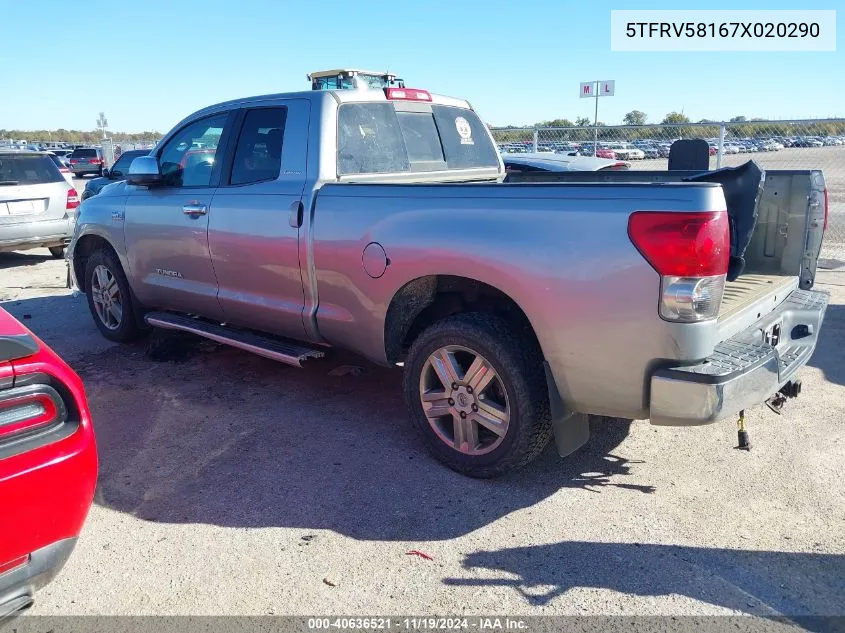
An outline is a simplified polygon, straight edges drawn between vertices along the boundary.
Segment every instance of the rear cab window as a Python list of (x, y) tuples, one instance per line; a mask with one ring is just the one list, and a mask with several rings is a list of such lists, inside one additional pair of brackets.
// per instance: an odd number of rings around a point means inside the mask
[(59, 182), (64, 182), (64, 178), (49, 156), (44, 154), (0, 154), (0, 186), (41, 184)]
[(499, 161), (498, 154), (484, 125), (472, 110), (451, 106), (414, 102), (395, 101), (340, 104), (338, 112), (338, 152), (337, 169), (339, 175), (405, 173), (476, 169), (498, 169)]

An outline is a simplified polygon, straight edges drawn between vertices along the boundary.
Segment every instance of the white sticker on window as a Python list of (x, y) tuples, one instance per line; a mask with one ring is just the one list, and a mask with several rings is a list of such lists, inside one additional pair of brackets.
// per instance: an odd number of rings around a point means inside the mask
[(460, 143), (470, 145), (474, 144), (472, 137), (472, 130), (468, 121), (464, 118), (459, 116), (455, 120), (456, 129), (460, 137)]

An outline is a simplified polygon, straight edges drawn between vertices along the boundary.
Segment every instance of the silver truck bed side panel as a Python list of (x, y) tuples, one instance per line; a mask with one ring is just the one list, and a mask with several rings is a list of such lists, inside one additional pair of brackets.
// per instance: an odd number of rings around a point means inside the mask
[[(687, 360), (707, 356), (716, 344), (717, 323), (674, 325), (658, 318), (659, 277), (630, 242), (627, 233), (628, 217), (633, 210), (712, 210), (725, 208), (721, 189), (707, 185), (551, 185), (326, 185), (317, 195), (313, 231), (314, 273), (319, 291), (316, 327), (329, 343), (357, 351), (376, 362), (385, 363), (384, 321), (391, 299), (407, 282), (429, 275), (452, 275), (481, 281), (506, 293), (522, 308), (532, 324), (566, 402), (572, 409), (630, 417), (647, 416), (647, 383), (655, 359)], [(373, 280), (362, 267), (362, 252), (372, 241), (382, 245), (390, 262), (384, 275)]]

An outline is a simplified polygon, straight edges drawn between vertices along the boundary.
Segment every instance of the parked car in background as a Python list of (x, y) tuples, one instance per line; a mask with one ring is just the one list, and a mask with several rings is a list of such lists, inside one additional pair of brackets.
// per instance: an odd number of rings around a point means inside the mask
[(68, 183), (51, 157), (45, 153), (9, 151), (0, 153), (0, 252), (46, 247), (55, 258), (63, 257), (65, 245), (69, 243), (74, 227), (79, 198), (76, 190)]
[(725, 144), (723, 148), (723, 153), (727, 155), (728, 154), (738, 154), (742, 151), (739, 146), (734, 144)]
[(629, 163), (616, 160), (581, 156), (576, 154), (570, 155), (558, 153), (554, 154), (542, 153), (526, 153), (528, 154), (503, 155), (502, 159), (507, 173), (578, 171), (629, 170)]
[(638, 148), (644, 153), (644, 158), (649, 159), (655, 159), (660, 157), (659, 148), (655, 146), (651, 145), (639, 145)]
[(87, 180), (81, 196), (81, 200), (85, 200), (99, 193), (107, 184), (124, 180), (132, 161), (139, 156), (143, 156), (149, 154), (149, 150), (130, 150), (122, 153), (111, 169), (105, 169), (102, 176)]
[(46, 152), (47, 154), (58, 168), (60, 173), (61, 173), (68, 184), (72, 187), (74, 186), (73, 179), (73, 174), (70, 168), (66, 165), (61, 160), (55, 153), (51, 152)]
[(61, 162), (67, 167), (69, 168), (70, 164), (69, 160), (69, 156), (73, 150), (65, 149), (54, 148), (49, 150), (51, 152), (58, 157)]
[(505, 144), (500, 147), (500, 152), (505, 153), (527, 153), (532, 150), (530, 150), (530, 146), (522, 143), (508, 143), (510, 144)]
[(0, 308), (0, 511), (2, 515), (2, 537), (0, 541), (0, 622), (30, 606), (36, 591), (56, 577), (72, 552), (93, 500), (97, 474), (97, 458), (94, 434), (83, 385), (78, 375), (47, 346), (17, 320)]
[(69, 156), (69, 162), (74, 175), (81, 178), (90, 174), (94, 174), (102, 177), (105, 166), (103, 151), (99, 148), (88, 147), (86, 148), (74, 149)]
[(618, 157), (615, 151), (611, 149), (604, 147), (599, 146), (595, 151), (595, 158), (603, 158), (607, 159), (616, 160)]
[(603, 148), (611, 150), (614, 152), (614, 158), (621, 160), (641, 160), (645, 158), (645, 155), (643, 151), (627, 143), (608, 143)]

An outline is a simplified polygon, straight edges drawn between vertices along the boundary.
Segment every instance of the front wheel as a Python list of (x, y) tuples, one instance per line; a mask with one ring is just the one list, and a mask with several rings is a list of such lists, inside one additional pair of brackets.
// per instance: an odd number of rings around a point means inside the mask
[(136, 322), (133, 307), (133, 301), (129, 285), (121, 266), (114, 253), (108, 250), (99, 250), (92, 253), (87, 262), (85, 274), (85, 285), (89, 309), (99, 330), (104, 337), (115, 342), (126, 342), (139, 337), (142, 333)]
[(483, 478), (493, 477), (526, 465), (541, 453), (551, 437), (551, 418), (545, 380), (539, 351), (532, 338), (515, 331), (506, 321), (487, 313), (467, 313), (446, 318), (429, 327), (414, 341), (405, 364), (404, 391), (412, 423), (436, 458), (450, 468), (466, 475)]

